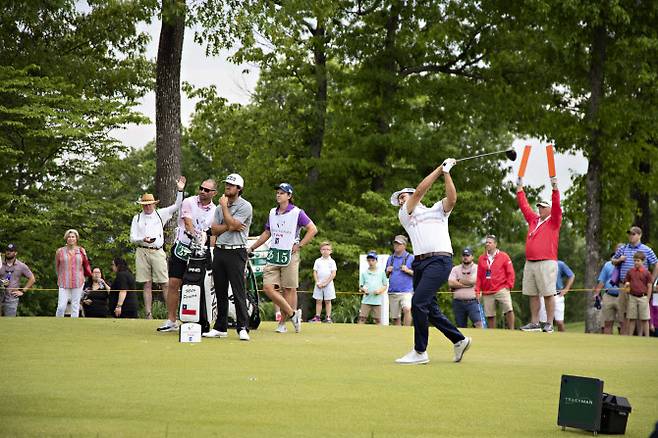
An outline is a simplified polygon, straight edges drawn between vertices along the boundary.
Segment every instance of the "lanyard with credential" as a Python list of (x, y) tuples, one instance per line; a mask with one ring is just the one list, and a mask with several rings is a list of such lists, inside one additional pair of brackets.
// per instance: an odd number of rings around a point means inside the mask
[(487, 255), (487, 264), (488, 270), (491, 270), (491, 267), (492, 265), (495, 260), (495, 258), (499, 252), (499, 250), (496, 250), (496, 251), (491, 258), (490, 258), (488, 254)]

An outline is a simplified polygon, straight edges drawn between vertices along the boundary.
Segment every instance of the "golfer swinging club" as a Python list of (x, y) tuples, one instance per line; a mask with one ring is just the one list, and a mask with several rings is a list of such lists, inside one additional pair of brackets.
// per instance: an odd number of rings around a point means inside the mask
[[(448, 279), (452, 266), (452, 248), (448, 228), (448, 218), (456, 203), (457, 193), (449, 172), (456, 163), (455, 159), (449, 158), (422, 180), (416, 189), (406, 188), (393, 193), (390, 199), (392, 205), (400, 207), (398, 215), (401, 223), (410, 237), (413, 246), (414, 260), (412, 265), (414, 293), (412, 300), (412, 312), (414, 328), (414, 349), (404, 356), (395, 361), (401, 364), (424, 364), (429, 362), (427, 348), (430, 322), (444, 334), (454, 345), (454, 362), (460, 362), (466, 350), (470, 347), (471, 338), (463, 335), (440, 310), (435, 293)], [(424, 196), (441, 174), (445, 177), (446, 197), (429, 208), (420, 203)]]

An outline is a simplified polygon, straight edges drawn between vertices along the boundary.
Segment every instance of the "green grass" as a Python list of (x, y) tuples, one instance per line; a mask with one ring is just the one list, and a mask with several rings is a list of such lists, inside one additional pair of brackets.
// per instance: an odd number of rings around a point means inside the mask
[(228, 339), (208, 339), (199, 344), (179, 344), (175, 333), (156, 334), (157, 321), (36, 318), (0, 318), (0, 356), (3, 362), (0, 392), (0, 436), (215, 436), (248, 437), (278, 436), (385, 437), (411, 436), (486, 437), (567, 437), (592, 436), (572, 428), (563, 433), (556, 424), (560, 377), (563, 373), (603, 378), (605, 391), (628, 398), (632, 406), (626, 437), (648, 437), (658, 416), (658, 343), (656, 339), (593, 335), (572, 332), (548, 334), (497, 330), (465, 330), (475, 341), (461, 364), (451, 363), (452, 346), (436, 329), (431, 332), (429, 352), (432, 362), (426, 366), (398, 366), (392, 361), (411, 349), (411, 328), (344, 325), (305, 324), (302, 334), (275, 334), (273, 322), (252, 333), (252, 342), (239, 342), (233, 331)]

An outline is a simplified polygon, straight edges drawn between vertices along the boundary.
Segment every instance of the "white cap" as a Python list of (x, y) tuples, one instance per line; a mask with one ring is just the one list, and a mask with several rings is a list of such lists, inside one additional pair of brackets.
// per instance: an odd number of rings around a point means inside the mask
[(391, 195), (390, 200), (391, 204), (396, 207), (400, 205), (398, 199), (399, 195), (403, 193), (414, 193), (416, 189), (412, 188), (405, 188), (395, 192)]
[(244, 188), (244, 180), (239, 174), (235, 173), (228, 175), (223, 181), (224, 183), (228, 183), (233, 185), (238, 186), (241, 188)]

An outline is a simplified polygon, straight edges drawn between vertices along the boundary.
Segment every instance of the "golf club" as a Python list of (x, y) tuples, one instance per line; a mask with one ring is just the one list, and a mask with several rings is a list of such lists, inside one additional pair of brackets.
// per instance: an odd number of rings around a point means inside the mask
[(515, 150), (511, 149), (508, 150), (492, 152), (488, 153), (481, 154), (469, 157), (461, 158), (456, 160), (456, 162), (459, 162), (483, 157), (488, 156), (504, 153), (510, 161), (515, 161), (517, 157), (517, 154)]

